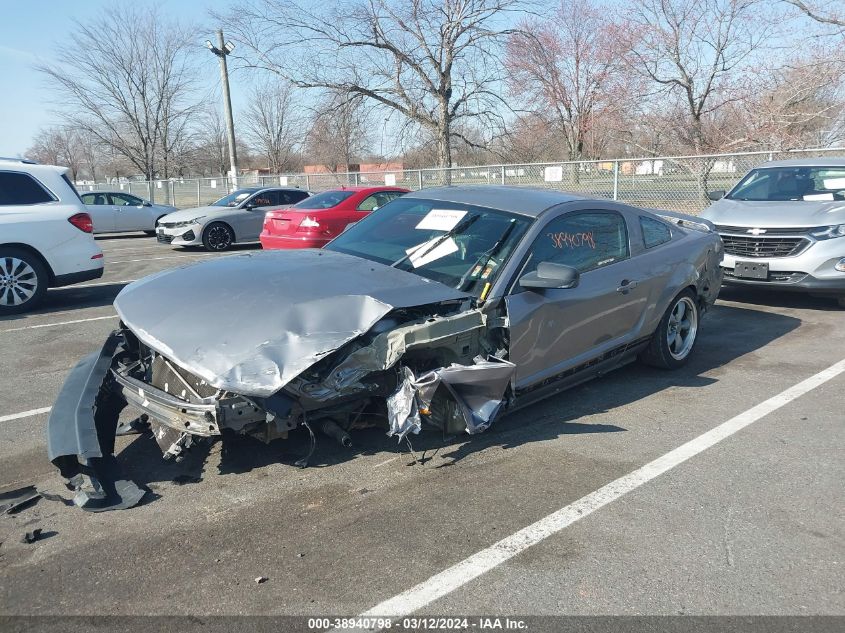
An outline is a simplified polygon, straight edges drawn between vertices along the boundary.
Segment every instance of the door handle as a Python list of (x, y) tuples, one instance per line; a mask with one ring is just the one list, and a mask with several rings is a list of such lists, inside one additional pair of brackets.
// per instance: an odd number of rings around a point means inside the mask
[(635, 288), (638, 286), (638, 282), (634, 280), (628, 280), (626, 279), (621, 282), (619, 287), (617, 288), (617, 292), (626, 293), (626, 292)]

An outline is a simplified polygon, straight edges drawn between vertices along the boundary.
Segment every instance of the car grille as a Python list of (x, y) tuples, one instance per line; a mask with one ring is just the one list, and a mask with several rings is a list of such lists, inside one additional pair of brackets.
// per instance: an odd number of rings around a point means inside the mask
[(157, 235), (157, 241), (160, 243), (165, 243), (169, 244), (173, 241), (174, 237), (170, 235), (159, 233)]
[(755, 258), (795, 256), (809, 246), (810, 240), (804, 237), (770, 236), (743, 236), (719, 233), (724, 245), (725, 252), (734, 256)]

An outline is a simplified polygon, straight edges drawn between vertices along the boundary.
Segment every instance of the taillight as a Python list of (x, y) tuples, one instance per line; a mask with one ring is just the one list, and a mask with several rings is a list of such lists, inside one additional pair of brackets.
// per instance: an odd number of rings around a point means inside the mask
[(301, 222), (297, 230), (307, 232), (312, 231), (319, 228), (320, 226), (319, 222), (309, 217), (305, 217)]
[(68, 218), (68, 221), (78, 229), (86, 233), (93, 233), (93, 223), (91, 217), (88, 213), (78, 213)]

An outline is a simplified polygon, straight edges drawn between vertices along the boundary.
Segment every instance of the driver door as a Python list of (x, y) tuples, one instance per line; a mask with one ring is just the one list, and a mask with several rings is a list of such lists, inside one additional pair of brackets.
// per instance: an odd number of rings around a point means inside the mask
[(524, 289), (517, 280), (506, 301), (511, 335), (509, 359), (517, 365), (516, 389), (524, 389), (594, 359), (634, 339), (647, 303), (646, 284), (640, 284), (631, 255), (626, 219), (616, 211), (598, 210), (569, 212), (550, 220), (535, 239), (519, 276), (535, 271), (539, 262), (551, 262), (571, 266), (580, 272), (578, 286), (565, 289)]

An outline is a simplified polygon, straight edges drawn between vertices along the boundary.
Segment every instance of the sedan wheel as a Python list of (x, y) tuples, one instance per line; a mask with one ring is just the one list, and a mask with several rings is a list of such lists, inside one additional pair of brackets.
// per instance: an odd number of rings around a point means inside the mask
[(673, 300), (661, 320), (656, 332), (649, 345), (640, 355), (640, 359), (647, 364), (658, 367), (669, 369), (679, 367), (686, 363), (694, 347), (697, 336), (699, 320), (699, 310), (695, 295), (689, 290), (685, 290)]
[(211, 223), (204, 231), (202, 238), (203, 244), (207, 250), (214, 251), (224, 251), (231, 247), (234, 241), (234, 234), (231, 228), (225, 224), (220, 222)]
[(17, 249), (0, 249), (0, 315), (19, 313), (32, 309), (39, 303), (45, 293), (48, 280), (45, 268), (35, 256), (28, 252)]
[(688, 297), (682, 297), (675, 304), (670, 314), (666, 333), (669, 352), (675, 360), (683, 360), (688, 356), (695, 342), (698, 324), (698, 316), (696, 307), (692, 299)]

